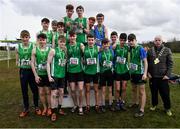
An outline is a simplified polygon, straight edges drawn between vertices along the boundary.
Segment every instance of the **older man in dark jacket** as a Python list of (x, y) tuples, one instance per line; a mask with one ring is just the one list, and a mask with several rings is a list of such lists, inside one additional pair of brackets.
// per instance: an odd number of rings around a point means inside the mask
[(150, 86), (152, 98), (152, 107), (149, 109), (153, 111), (155, 110), (157, 105), (158, 105), (158, 90), (164, 104), (164, 106), (166, 113), (168, 116), (172, 116), (172, 113), (170, 109), (171, 108), (170, 99), (170, 91), (169, 89), (168, 80), (171, 74), (173, 64), (172, 57), (172, 53), (170, 49), (166, 47), (162, 44), (162, 37), (160, 36), (156, 36), (154, 40), (154, 47), (153, 47), (149, 50), (147, 54), (148, 64), (148, 75), (150, 79)]

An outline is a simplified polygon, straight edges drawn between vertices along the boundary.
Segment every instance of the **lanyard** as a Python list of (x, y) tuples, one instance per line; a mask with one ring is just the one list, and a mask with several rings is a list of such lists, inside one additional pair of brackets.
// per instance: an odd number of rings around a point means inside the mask
[(75, 48), (71, 48), (74, 47), (74, 46), (70, 46), (70, 51), (72, 52), (72, 56), (75, 57), (74, 53), (77, 53), (77, 45), (76, 46), (75, 44)]
[(60, 57), (60, 59), (64, 59), (64, 54), (62, 50), (58, 47), (58, 53)]
[(108, 54), (107, 56), (105, 51), (104, 50), (104, 55), (106, 59), (106, 61), (110, 61), (110, 50), (108, 50)]
[(90, 50), (88, 46), (88, 49), (91, 59), (94, 55), (94, 47), (93, 45), (93, 49), (91, 54), (91, 50)]

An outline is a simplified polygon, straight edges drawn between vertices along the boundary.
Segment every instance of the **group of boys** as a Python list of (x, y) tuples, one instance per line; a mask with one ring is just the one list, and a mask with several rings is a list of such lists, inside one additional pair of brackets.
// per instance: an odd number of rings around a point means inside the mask
[[(72, 114), (77, 111), (79, 115), (88, 114), (90, 111), (90, 92), (92, 85), (94, 89), (95, 99), (95, 112), (100, 113), (106, 111), (105, 101), (106, 91), (106, 86), (108, 86), (108, 93), (109, 101), (108, 106), (111, 111), (120, 110), (126, 110), (125, 104), (127, 81), (131, 79), (132, 85), (132, 105), (129, 107), (135, 107), (139, 105), (139, 109), (137, 113), (135, 113), (135, 117), (140, 117), (144, 116), (144, 109), (146, 101), (145, 84), (147, 77), (147, 72), (148, 66), (146, 52), (143, 47), (137, 44), (136, 36), (133, 34), (126, 35), (126, 33), (121, 33), (118, 40), (118, 34), (114, 30), (111, 34), (111, 43), (108, 39), (107, 29), (103, 23), (104, 19), (104, 15), (100, 13), (96, 15), (96, 19), (93, 17), (88, 18), (83, 17), (84, 8), (79, 5), (76, 9), (78, 16), (75, 20), (71, 19), (74, 12), (74, 6), (69, 4), (66, 7), (67, 16), (63, 18), (59, 23), (55, 20), (51, 21), (52, 30), (49, 30), (49, 19), (45, 18), (41, 19), (42, 30), (37, 33), (37, 44), (29, 43), (30, 35), (27, 30), (23, 30), (20, 35), (22, 42), (18, 45), (16, 57), (16, 62), (20, 69), (20, 79), (24, 105), (24, 111), (19, 115), (22, 117), (28, 115), (29, 110), (28, 87), (29, 84), (33, 94), (35, 108), (35, 112), (37, 115), (50, 116), (52, 121), (56, 121), (57, 117), (57, 112), (61, 115), (66, 115), (66, 114), (61, 107), (63, 100), (64, 92), (67, 92), (67, 86), (69, 86), (70, 92), (74, 105), (71, 110)], [(83, 111), (83, 98), (84, 88), (85, 92), (86, 105)], [(113, 100), (112, 93), (115, 87), (115, 106), (113, 106)], [(43, 106), (43, 110), (40, 110), (38, 103), (38, 96)], [(94, 25), (96, 20), (98, 25)], [(130, 55), (130, 59), (128, 59), (128, 54)], [(137, 95), (139, 91), (139, 100)], [(126, 42), (128, 39), (128, 45)], [(122, 90), (120, 94), (120, 89)]]

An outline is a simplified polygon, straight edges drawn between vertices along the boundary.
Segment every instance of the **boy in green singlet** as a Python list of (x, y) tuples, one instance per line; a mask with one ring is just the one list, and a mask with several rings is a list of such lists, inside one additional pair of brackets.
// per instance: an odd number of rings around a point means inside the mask
[[(71, 95), (74, 103), (74, 107), (71, 110), (71, 112), (75, 112), (79, 106), (79, 115), (83, 115), (83, 110), (82, 106), (83, 98), (83, 90), (84, 80), (83, 76), (82, 59), (82, 54), (84, 50), (84, 45), (81, 43), (76, 42), (76, 33), (74, 31), (70, 31), (69, 34), (69, 44), (67, 44), (68, 64), (67, 62), (68, 79), (69, 85), (70, 83)], [(78, 90), (79, 96), (79, 98), (78, 98), (77, 97), (76, 91)], [(78, 88), (77, 90), (76, 83), (78, 87)], [(79, 99), (79, 103), (78, 104), (78, 100), (77, 99)]]
[(80, 43), (83, 43), (85, 45), (87, 44), (86, 35), (88, 33), (89, 33), (88, 19), (84, 17), (83, 18), (84, 9), (81, 5), (77, 7), (76, 10), (76, 11), (78, 15), (78, 19), (77, 17), (74, 21), (75, 24), (76, 22), (77, 28), (76, 27), (75, 31), (77, 35), (77, 37), (76, 41)]
[(52, 36), (52, 48), (56, 48), (55, 47), (58, 43), (58, 39), (59, 35), (57, 29), (57, 23), (59, 23), (55, 20), (54, 19), (51, 23), (52, 30), (51, 30), (53, 38)]
[(31, 91), (33, 95), (33, 100), (35, 109), (35, 113), (38, 115), (41, 115), (41, 111), (38, 107), (38, 89), (36, 85), (33, 73), (31, 67), (30, 63), (31, 61), (31, 55), (33, 47), (33, 43), (29, 42), (30, 37), (30, 33), (26, 30), (22, 30), (20, 35), (22, 43), (18, 44), (18, 48), (16, 50), (16, 64), (17, 64), (19, 68), (20, 80), (22, 94), (23, 100), (24, 110), (20, 113), (19, 117), (22, 117), (20, 118), (27, 116), (29, 112), (29, 103), (28, 88), (28, 84), (30, 87)]
[(47, 60), (48, 54), (50, 50), (50, 46), (49, 48), (46, 43), (47, 38), (45, 34), (43, 33), (42, 33), (37, 36), (38, 42), (39, 45), (37, 46), (32, 50), (31, 63), (32, 70), (34, 74), (35, 78), (35, 80), (38, 86), (40, 99), (43, 105), (43, 109), (42, 114), (44, 117), (45, 115), (50, 116), (51, 114), (51, 94), (50, 85), (48, 80), (47, 71)]
[(99, 100), (98, 95), (99, 97), (98, 90), (98, 82), (99, 78), (98, 74), (99, 68), (99, 61), (98, 59), (99, 47), (95, 45), (95, 40), (93, 35), (89, 34), (87, 36), (88, 44), (89, 45), (85, 46), (84, 53), (84, 78), (86, 93), (85, 91), (86, 103), (86, 108), (85, 112), (87, 115), (90, 111), (90, 83), (93, 82), (94, 89), (95, 93), (95, 109), (98, 114), (99, 110)]
[(42, 30), (37, 33), (37, 36), (42, 33), (46, 34), (47, 40), (48, 41), (46, 41), (48, 46), (51, 47), (52, 47), (53, 36), (52, 31), (49, 30), (49, 24), (50, 22), (48, 18), (43, 18), (41, 21)]
[(137, 44), (136, 36), (133, 34), (129, 34), (128, 36), (128, 40), (130, 47), (130, 61), (129, 68), (131, 76), (132, 92), (132, 102), (135, 106), (137, 99), (137, 92), (139, 92), (139, 98), (140, 108), (138, 112), (136, 114), (135, 112), (135, 117), (143, 117), (144, 115), (144, 109), (146, 101), (145, 83), (147, 78), (147, 67), (148, 69), (147, 57), (146, 52), (143, 47)]
[[(113, 48), (115, 52), (115, 63), (114, 70), (116, 93), (116, 110), (118, 110), (123, 109), (121, 110), (126, 110), (125, 105), (126, 92), (127, 82), (130, 78), (129, 72), (128, 61), (128, 54), (129, 48), (127, 44), (126, 45), (127, 37), (126, 33), (121, 33), (119, 37), (119, 41), (121, 41), (113, 45)], [(121, 94), (120, 93), (120, 89), (122, 89)]]
[(56, 113), (57, 112), (59, 112), (60, 115), (66, 115), (66, 114), (61, 108), (63, 100), (64, 89), (65, 83), (66, 66), (67, 56), (67, 52), (66, 48), (65, 43), (66, 40), (64, 36), (61, 35), (58, 39), (58, 47), (54, 48), (56, 49), (51, 49), (48, 56), (47, 67), (47, 71), (49, 80), (51, 87), (51, 106), (52, 110), (51, 121), (56, 121), (57, 118)]

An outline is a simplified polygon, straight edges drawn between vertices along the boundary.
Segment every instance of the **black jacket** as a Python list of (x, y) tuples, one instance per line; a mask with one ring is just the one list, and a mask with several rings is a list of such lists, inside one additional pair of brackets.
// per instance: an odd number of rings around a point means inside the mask
[[(156, 47), (152, 47), (148, 52), (147, 54), (148, 66), (148, 71), (151, 75), (152, 77), (157, 78), (161, 78), (165, 76), (165, 75), (169, 77), (170, 77), (172, 70), (173, 65), (172, 54), (171, 50), (163, 45), (158, 49)], [(154, 61), (158, 56), (159, 62), (160, 63), (155, 64)], [(160, 56), (157, 55), (161, 52)]]

